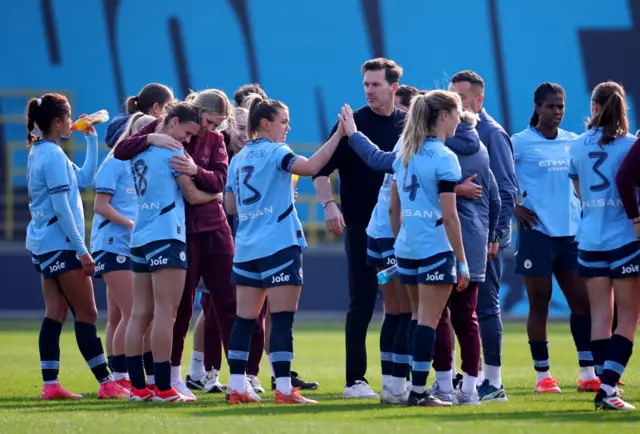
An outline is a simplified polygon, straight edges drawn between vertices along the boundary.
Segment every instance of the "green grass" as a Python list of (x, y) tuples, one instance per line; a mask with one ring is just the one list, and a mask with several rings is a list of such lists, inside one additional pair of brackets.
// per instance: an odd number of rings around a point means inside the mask
[[(296, 358), (293, 366), (306, 378), (320, 381), (320, 390), (307, 394), (321, 402), (318, 406), (304, 407), (273, 406), (273, 393), (267, 392), (264, 405), (229, 406), (221, 395), (200, 395), (197, 404), (172, 405), (151, 403), (101, 402), (95, 399), (97, 387), (76, 346), (71, 324), (66, 325), (62, 338), (61, 381), (66, 388), (85, 395), (85, 399), (77, 402), (41, 402), (38, 398), (41, 386), (37, 346), (38, 324), (31, 322), (0, 323), (0, 369), (2, 390), (0, 394), (0, 433), (121, 433), (134, 432), (243, 433), (263, 431), (302, 433), (327, 433), (412, 432), (408, 430), (468, 433), (575, 433), (585, 434), (608, 429), (618, 433), (638, 431), (640, 411), (627, 413), (594, 412), (591, 394), (578, 394), (574, 388), (578, 375), (575, 349), (567, 325), (557, 324), (550, 327), (549, 339), (553, 373), (559, 380), (564, 393), (557, 395), (537, 395), (532, 392), (535, 379), (523, 324), (511, 324), (505, 328), (503, 376), (510, 402), (505, 404), (489, 404), (479, 407), (460, 407), (448, 409), (433, 409), (383, 406), (375, 401), (348, 401), (341, 398), (344, 370), (344, 339), (341, 325), (298, 325), (295, 334)], [(640, 373), (636, 359), (632, 359), (624, 379), (626, 383), (624, 398), (640, 405)], [(380, 381), (376, 329), (369, 332), (369, 379), (375, 389), (380, 390)], [(267, 385), (269, 372), (267, 364), (263, 361), (261, 379)], [(185, 353), (185, 366), (189, 359), (191, 340), (189, 336)]]

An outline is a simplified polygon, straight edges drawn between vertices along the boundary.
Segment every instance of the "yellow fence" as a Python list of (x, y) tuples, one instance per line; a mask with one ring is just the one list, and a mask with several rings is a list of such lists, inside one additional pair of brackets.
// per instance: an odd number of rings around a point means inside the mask
[[(23, 219), (16, 216), (16, 209), (26, 210), (28, 206), (27, 197), (21, 192), (17, 195), (18, 187), (15, 182), (17, 177), (24, 177), (26, 173), (26, 164), (18, 166), (14, 164), (15, 156), (18, 152), (25, 152), (25, 141), (7, 141), (6, 137), (0, 139), (4, 144), (5, 175), (4, 198), (4, 241), (22, 242), (21, 236), (28, 222), (28, 212), (22, 213), (27, 217)], [(312, 194), (301, 194), (298, 199), (298, 204), (304, 204), (308, 206), (308, 217), (303, 223), (307, 240), (310, 246), (323, 242), (336, 242), (336, 237), (326, 231), (322, 210), (318, 212), (318, 198)], [(31, 97), (52, 91), (24, 90), (0, 90), (0, 102), (5, 98), (14, 98), (25, 99), (22, 107), (26, 107), (27, 102)], [(87, 235), (90, 234), (93, 212), (94, 191), (90, 189), (82, 193), (85, 212)], [(2, 113), (0, 117), (0, 125), (24, 126), (25, 118), (23, 113)], [(83, 154), (86, 148), (84, 142), (69, 140), (62, 143), (62, 147), (67, 155)], [(311, 153), (317, 149), (317, 145), (292, 145), (296, 152), (303, 153)], [(73, 94), (69, 92), (57, 91), (66, 95), (73, 107)], [(106, 153), (108, 149), (105, 144), (100, 144), (101, 156)], [(335, 187), (335, 175), (332, 183)], [(336, 195), (336, 200), (340, 199)], [(16, 236), (19, 231), (20, 235)]]

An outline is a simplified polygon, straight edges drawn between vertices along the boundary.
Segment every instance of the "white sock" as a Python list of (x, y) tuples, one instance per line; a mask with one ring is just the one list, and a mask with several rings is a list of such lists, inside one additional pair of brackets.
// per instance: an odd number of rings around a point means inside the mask
[(171, 371), (171, 385), (178, 384), (183, 381), (181, 375), (181, 366), (172, 366)]
[(421, 394), (426, 392), (426, 386), (418, 386), (412, 385), (411, 391), (418, 394)]
[(589, 366), (585, 367), (580, 367), (580, 379), (584, 381), (592, 380), (596, 378), (595, 370), (594, 366)]
[(501, 367), (497, 366), (485, 365), (486, 375), (486, 379), (488, 379), (490, 384), (491, 385), (499, 389), (502, 385), (501, 374)]
[(271, 369), (271, 374), (272, 378), (275, 378), (275, 373), (273, 365), (274, 364), (270, 361), (272, 360), (269, 360), (269, 364)]
[(484, 372), (482, 369), (482, 366), (480, 366), (480, 371), (479, 369), (477, 380), (479, 385), (483, 383), (485, 379)]
[(114, 381), (118, 381), (122, 379), (128, 379), (128, 375), (127, 373), (113, 372), (112, 374)]
[(452, 374), (452, 378), (455, 378), (457, 374), (456, 367), (456, 351), (455, 346), (452, 353), (452, 364), (451, 368)]
[(478, 378), (476, 377), (471, 376), (466, 373), (463, 372), (462, 388), (462, 392), (466, 394), (472, 393), (476, 391), (477, 384)]
[(549, 378), (551, 378), (551, 375), (549, 370), (545, 371), (536, 371), (536, 381), (539, 382), (544, 379)]
[(436, 371), (435, 375), (438, 387), (443, 393), (453, 393), (452, 372), (450, 369), (449, 371)]
[(406, 378), (402, 377), (391, 377), (390, 387), (393, 394), (396, 395), (400, 395), (405, 393), (406, 387)]
[(46, 386), (54, 385), (59, 383), (59, 380), (52, 380), (50, 381), (45, 381), (42, 383)]
[(276, 389), (282, 393), (285, 394), (291, 394), (292, 390), (291, 378), (292, 377), (288, 376), (286, 377), (282, 377), (276, 378)]
[(246, 379), (245, 374), (231, 374), (230, 377), (228, 387), (230, 389), (236, 391), (241, 394), (246, 392), (247, 388), (246, 387)]
[(611, 396), (615, 394), (616, 390), (616, 387), (613, 387), (606, 384), (601, 384), (600, 387), (602, 390), (606, 392), (607, 396)]
[(193, 350), (192, 352), (191, 361), (189, 369), (189, 375), (194, 381), (198, 381), (202, 379), (205, 375), (204, 360), (204, 354), (205, 353)]
[(149, 385), (155, 385), (155, 379), (154, 375), (147, 375), (146, 383)]
[(383, 387), (390, 387), (391, 383), (392, 376), (390, 375), (382, 375), (382, 383)]

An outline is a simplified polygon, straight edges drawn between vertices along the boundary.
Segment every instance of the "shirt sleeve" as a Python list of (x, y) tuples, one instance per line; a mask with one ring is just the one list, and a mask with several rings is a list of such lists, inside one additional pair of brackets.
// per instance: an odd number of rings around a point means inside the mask
[(448, 181), (457, 183), (462, 179), (461, 168), (459, 162), (456, 156), (452, 153), (447, 152), (442, 156), (438, 162), (437, 173), (437, 178), (438, 182), (444, 181)]
[[(167, 162), (170, 166), (169, 160), (168, 162), (169, 159), (174, 157), (175, 156), (185, 156), (186, 158), (186, 154), (184, 150), (173, 150), (167, 160)], [(171, 169), (172, 175), (176, 178), (184, 174), (175, 170)]]
[(122, 168), (121, 162), (110, 156), (100, 167), (95, 177), (94, 184), (95, 192), (100, 193), (114, 195)]
[(45, 181), (50, 194), (53, 194), (70, 190), (71, 182), (68, 169), (68, 157), (61, 150), (57, 150), (48, 155), (46, 162), (47, 170), (45, 174)]
[(295, 161), (299, 157), (286, 145), (282, 145), (275, 150), (272, 155), (273, 159), (274, 159), (276, 168), (285, 172), (289, 172), (291, 167)]
[(233, 158), (229, 165), (229, 170), (226, 182), (225, 191), (225, 192), (234, 193), (235, 195), (236, 187), (235, 166), (234, 161)]
[(517, 162), (521, 157), (522, 151), (522, 147), (520, 144), (521, 140), (520, 142), (519, 138), (515, 135), (511, 137), (512, 146), (513, 146), (514, 157), (514, 161)]
[(568, 174), (569, 178), (574, 179), (578, 179), (577, 162), (576, 157), (573, 146), (572, 146), (570, 150), (570, 157), (569, 161)]

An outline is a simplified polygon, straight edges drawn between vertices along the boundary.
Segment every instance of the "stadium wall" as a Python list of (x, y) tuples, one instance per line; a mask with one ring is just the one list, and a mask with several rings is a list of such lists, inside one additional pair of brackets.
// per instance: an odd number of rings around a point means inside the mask
[[(0, 162), (2, 241), (22, 244), (26, 222), (24, 196), (26, 153), (24, 146), (24, 108), (28, 98), (52, 89), (70, 96), (75, 114), (88, 113), (104, 108), (115, 114), (126, 96), (134, 94), (149, 81), (171, 85), (179, 98), (192, 89), (216, 87), (229, 93), (246, 82), (260, 82), (271, 97), (283, 100), (291, 109), (292, 129), (289, 138), (295, 150), (306, 155), (314, 150), (330, 130), (338, 108), (346, 102), (357, 108), (364, 103), (359, 67), (366, 58), (383, 56), (395, 59), (406, 70), (401, 82), (421, 88), (444, 88), (450, 76), (461, 69), (475, 69), (487, 82), (485, 106), (512, 134), (525, 128), (531, 115), (533, 90), (544, 80), (561, 83), (567, 91), (567, 110), (563, 128), (580, 132), (589, 110), (590, 89), (600, 80), (615, 79), (627, 85), (634, 128), (639, 118), (635, 106), (640, 99), (640, 87), (634, 74), (640, 65), (635, 54), (640, 43), (640, 1), (609, 0), (605, 9), (600, 0), (539, 0), (535, 2), (504, 0), (461, 0), (454, 2), (415, 0), (351, 0), (297, 1), (227, 0), (178, 2), (169, 0), (103, 1), (64, 0), (25, 0), (0, 4), (0, 39), (3, 43), (3, 66), (0, 71)], [(305, 257), (305, 288), (301, 306), (303, 310), (344, 311), (348, 303), (345, 265), (342, 249), (312, 250)], [(0, 310), (33, 310), (42, 308), (38, 282), (27, 255), (19, 248), (0, 249)], [(503, 310), (516, 316), (527, 312), (521, 280), (513, 274), (511, 249), (502, 289)], [(310, 180), (300, 181), (301, 200), (297, 207), (309, 233), (322, 227), (322, 210), (315, 200)], [(566, 316), (566, 304), (555, 290), (552, 315)], [(85, 150), (77, 143), (67, 149), (74, 160), (81, 161)], [(104, 308), (103, 288), (97, 283), (98, 302)]]

